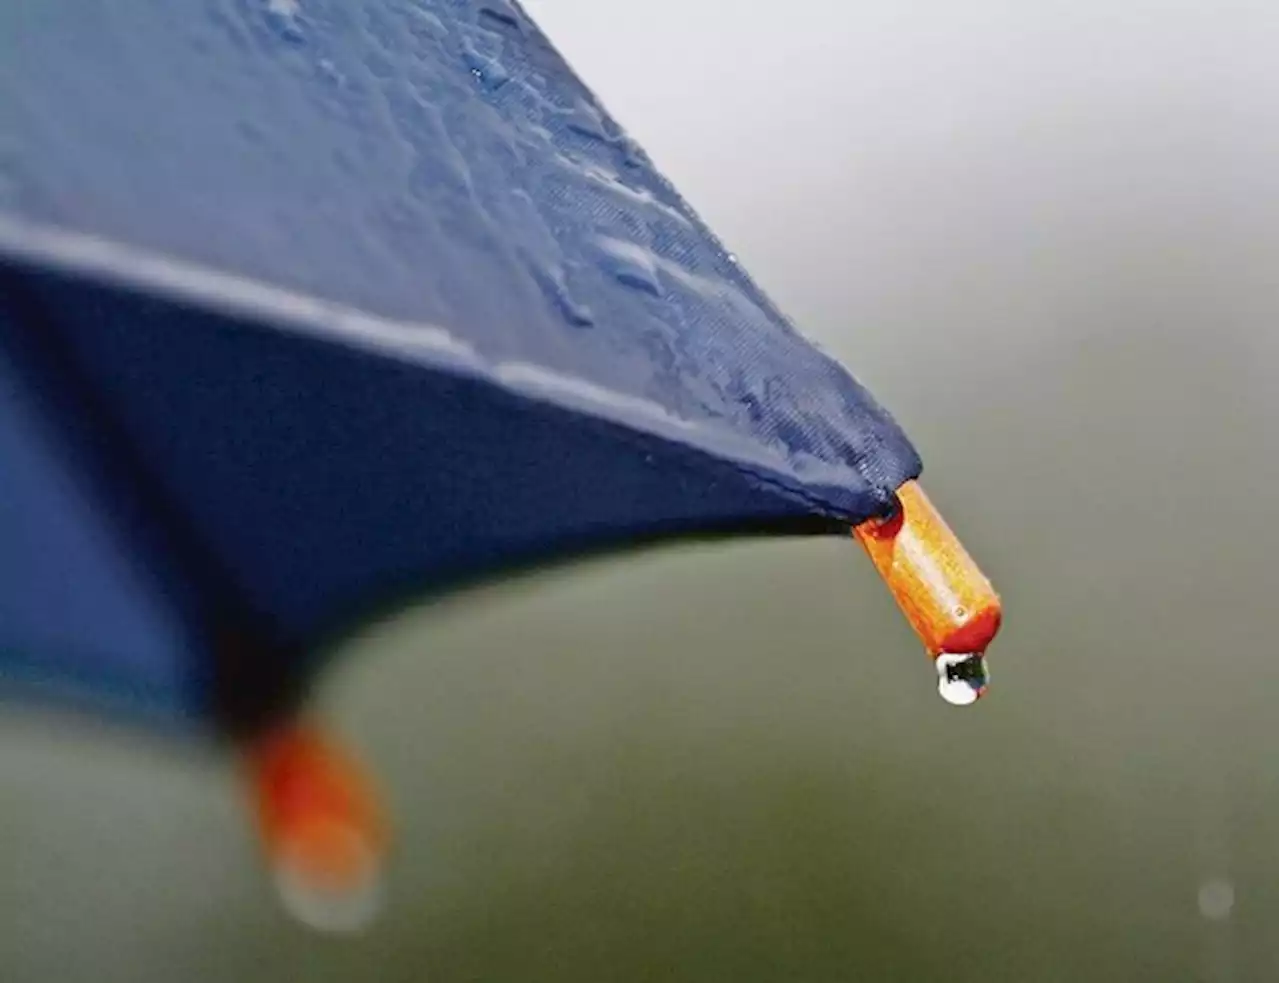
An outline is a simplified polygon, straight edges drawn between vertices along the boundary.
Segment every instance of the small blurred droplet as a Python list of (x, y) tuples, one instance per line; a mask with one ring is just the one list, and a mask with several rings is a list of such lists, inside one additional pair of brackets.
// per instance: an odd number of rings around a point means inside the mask
[(463, 58), (471, 74), (486, 88), (492, 91), (501, 87), (510, 80), (510, 75), (497, 59), (487, 57), (468, 43), (464, 43), (462, 51)]
[(299, 43), (304, 40), (301, 24), (299, 19), (302, 11), (301, 0), (267, 0), (264, 5), (270, 24), (279, 37), (293, 43)]
[(1222, 879), (1213, 879), (1202, 884), (1198, 892), (1197, 900), (1200, 913), (1206, 919), (1212, 921), (1225, 921), (1230, 917), (1235, 901), (1234, 888), (1229, 881)]
[[(273, 872), (276, 889), (286, 911), (304, 926), (316, 931), (334, 934), (356, 934), (369, 928), (380, 912), (382, 900), (382, 880), (377, 855), (355, 829), (331, 827), (325, 829), (321, 846), (330, 856), (317, 856), (315, 844), (300, 839), (292, 848), (285, 847), (275, 859)], [(343, 862), (336, 868), (333, 863), (335, 849)]]
[(947, 703), (957, 706), (966, 706), (975, 703), (986, 691), (990, 682), (990, 675), (985, 658), (982, 653), (951, 654), (943, 653), (934, 660), (939, 679), (938, 692)]

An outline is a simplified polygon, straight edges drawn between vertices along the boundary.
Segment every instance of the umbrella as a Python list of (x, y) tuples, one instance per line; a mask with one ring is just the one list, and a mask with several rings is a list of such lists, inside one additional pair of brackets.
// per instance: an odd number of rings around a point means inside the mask
[(347, 924), (364, 911), (385, 844), (385, 823), (361, 770), (301, 714), (325, 641), (395, 597), (448, 588), (523, 564), (689, 534), (855, 533), (937, 664), (940, 692), (954, 702), (972, 702), (987, 686), (983, 652), (1000, 624), (998, 598), (917, 484), (921, 463), (906, 435), (860, 383), (797, 332), (582, 83), (519, 6), (500, 0), (268, 0), (200, 8), (146, 2), (4, 5), (0, 33), (14, 43), (0, 67), (0, 667), (11, 694), (41, 694), (229, 740), (244, 754), (265, 844), (293, 906), (316, 924)]

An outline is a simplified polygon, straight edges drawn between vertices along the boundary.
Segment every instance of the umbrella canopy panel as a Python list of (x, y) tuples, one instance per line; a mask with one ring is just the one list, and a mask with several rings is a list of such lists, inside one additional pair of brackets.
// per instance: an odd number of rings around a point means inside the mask
[(0, 134), (0, 272), (4, 321), (0, 347), (10, 375), (38, 393), (43, 433), (123, 543), (140, 543), (188, 637), (203, 641), (237, 623), (216, 649), (250, 649), (235, 685), (251, 685), (254, 665), (298, 665), (323, 633), (389, 592), (448, 582), (537, 558), (657, 534), (859, 521), (884, 509), (921, 462), (895, 422), (845, 370), (798, 334), (585, 88), (518, 6), (437, 0), (215, 0), (200, 6), (58, 1), (0, 7)]

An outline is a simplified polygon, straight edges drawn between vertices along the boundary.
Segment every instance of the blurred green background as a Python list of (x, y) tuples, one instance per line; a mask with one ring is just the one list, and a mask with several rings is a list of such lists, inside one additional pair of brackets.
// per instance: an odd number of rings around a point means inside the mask
[(369, 628), (327, 677), (320, 702), (382, 777), (401, 835), (384, 920), (358, 940), (314, 938), (285, 920), (267, 889), (230, 764), (199, 748), (167, 748), (130, 733), (11, 707), (0, 710), (0, 976), (14, 983), (237, 980), (762, 981), (1237, 981), (1274, 979), (1277, 922), (1275, 458), (1276, 356), (1275, 5), (822, 3), (753, 9), (723, 0), (544, 2), (527, 4), (603, 98), (799, 325), (854, 369), (908, 428), (926, 460), (927, 488), (1004, 593), (1008, 623), (992, 654), (992, 694), (972, 711), (944, 706), (918, 646), (857, 546), (839, 539), (702, 544), (604, 559), (492, 585)]

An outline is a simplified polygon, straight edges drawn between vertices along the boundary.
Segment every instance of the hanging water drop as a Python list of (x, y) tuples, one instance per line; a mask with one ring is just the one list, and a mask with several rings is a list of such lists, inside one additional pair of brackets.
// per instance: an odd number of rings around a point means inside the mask
[(986, 691), (990, 682), (990, 673), (983, 653), (965, 653), (961, 654), (943, 653), (934, 660), (938, 676), (938, 692), (947, 703), (957, 706), (966, 706), (975, 703)]
[(382, 902), (381, 865), (375, 849), (357, 829), (336, 823), (315, 823), (308, 829), (297, 830), (280, 845), (273, 860), (273, 878), (278, 895), (286, 911), (299, 922), (312, 930), (333, 934), (361, 933), (372, 925), (380, 911)]

